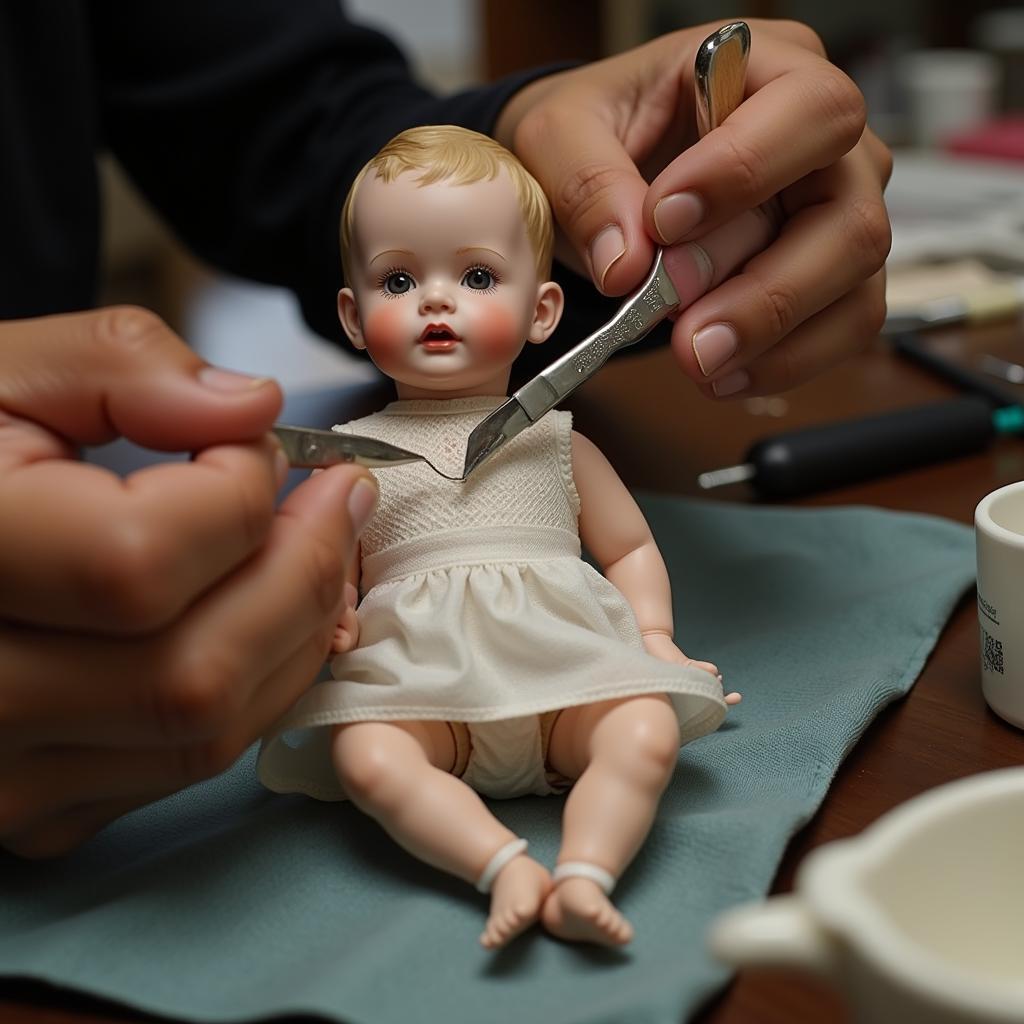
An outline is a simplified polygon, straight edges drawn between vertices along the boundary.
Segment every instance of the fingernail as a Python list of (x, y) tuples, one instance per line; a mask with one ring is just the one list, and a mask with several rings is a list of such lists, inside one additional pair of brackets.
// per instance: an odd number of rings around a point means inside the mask
[(712, 388), (716, 397), (723, 397), (735, 394), (745, 389), (750, 383), (749, 374), (743, 370), (738, 370), (712, 383)]
[(697, 227), (704, 218), (706, 209), (703, 199), (696, 192), (688, 191), (665, 196), (656, 204), (653, 215), (656, 229), (664, 244), (674, 244)]
[(378, 500), (378, 489), (374, 478), (361, 477), (354, 485), (348, 497), (347, 507), (353, 532), (357, 535), (361, 533), (372, 516)]
[(231, 371), (218, 367), (208, 365), (201, 368), (198, 374), (198, 379), (206, 386), (214, 390), (222, 392), (236, 392), (253, 390), (270, 382), (271, 378), (267, 377), (256, 377)]
[(692, 347), (697, 361), (703, 374), (709, 376), (726, 362), (738, 349), (738, 337), (736, 331), (727, 323), (716, 323), (704, 327), (695, 332), (692, 337)]
[(626, 251), (624, 236), (620, 228), (613, 224), (602, 229), (593, 239), (589, 248), (589, 254), (593, 273), (597, 278), (599, 287), (603, 292), (606, 277), (612, 266)]

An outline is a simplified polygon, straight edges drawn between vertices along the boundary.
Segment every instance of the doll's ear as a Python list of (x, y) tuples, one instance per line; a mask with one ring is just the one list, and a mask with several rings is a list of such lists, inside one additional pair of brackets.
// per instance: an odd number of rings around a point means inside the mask
[(339, 319), (345, 332), (355, 348), (360, 349), (366, 349), (366, 344), (362, 331), (354, 294), (351, 288), (341, 288), (338, 294), (337, 304)]
[(527, 338), (530, 343), (537, 344), (541, 343), (547, 339), (555, 329), (561, 317), (564, 307), (564, 297), (561, 287), (553, 281), (542, 282), (538, 287), (534, 316)]

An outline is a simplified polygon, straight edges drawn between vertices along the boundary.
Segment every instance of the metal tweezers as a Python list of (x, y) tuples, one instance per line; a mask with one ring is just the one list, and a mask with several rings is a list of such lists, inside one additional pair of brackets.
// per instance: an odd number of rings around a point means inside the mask
[[(664, 266), (664, 251), (659, 249), (648, 277), (605, 325), (578, 344), (518, 390), (476, 426), (469, 436), (462, 476), (452, 476), (438, 469), (425, 456), (364, 436), (280, 425), (274, 428), (292, 467), (315, 468), (352, 460), (375, 469), (421, 461), (447, 480), (464, 481), (506, 443), (542, 417), (598, 371), (612, 354), (641, 340), (655, 326), (680, 307), (680, 298)], [(698, 134), (702, 136), (722, 122), (742, 100), (751, 33), (745, 22), (734, 22), (713, 33), (698, 48), (695, 65)]]

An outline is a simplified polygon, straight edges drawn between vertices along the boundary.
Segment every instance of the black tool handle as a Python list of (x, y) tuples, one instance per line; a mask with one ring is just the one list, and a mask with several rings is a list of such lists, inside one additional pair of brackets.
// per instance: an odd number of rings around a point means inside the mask
[(879, 415), (789, 432), (759, 441), (749, 450), (746, 461), (754, 467), (753, 485), (764, 494), (775, 497), (789, 497), (843, 485), (983, 450), (994, 435), (992, 401), (974, 395)]

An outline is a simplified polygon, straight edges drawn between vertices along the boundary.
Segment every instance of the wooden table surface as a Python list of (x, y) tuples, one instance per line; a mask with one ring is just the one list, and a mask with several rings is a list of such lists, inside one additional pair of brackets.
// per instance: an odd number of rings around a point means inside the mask
[[(781, 398), (709, 403), (682, 380), (668, 350), (617, 360), (577, 394), (572, 402), (578, 428), (598, 443), (631, 486), (680, 494), (697, 494), (697, 473), (741, 461), (748, 446), (759, 438), (785, 430), (901, 408), (954, 396), (954, 390), (919, 368), (893, 357), (881, 340), (870, 351)], [(890, 808), (934, 786), (976, 772), (1024, 763), (1024, 733), (1002, 722), (987, 709), (981, 697), (976, 612), (972, 593), (959, 605), (910, 695), (883, 711), (841, 767), (817, 816), (790, 844), (773, 889), (779, 893), (791, 889), (795, 869), (808, 851), (824, 842), (857, 833)], [(804, 507), (855, 504), (934, 514), (970, 524), (977, 501), (993, 488), (1024, 478), (1024, 439), (1001, 438), (980, 454), (850, 486), (798, 501)], [(805, 975), (745, 972), (697, 1018), (700, 1024), (786, 1024), (841, 1022), (847, 1018), (835, 994)], [(36, 986), (8, 982), (0, 986), (0, 1020), (14, 1024), (63, 1024), (139, 1020), (141, 1015)], [(984, 351), (1024, 361), (1024, 335), (1017, 323), (968, 331), (952, 329), (933, 335), (935, 345), (946, 355), (970, 367)], [(719, 500), (757, 501), (748, 485), (737, 484), (714, 493)]]

